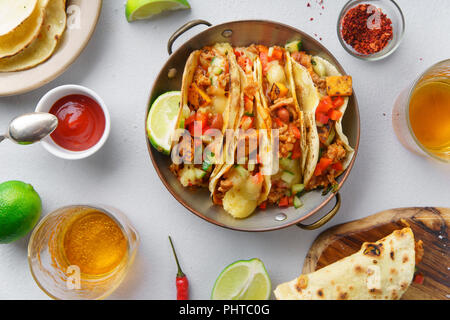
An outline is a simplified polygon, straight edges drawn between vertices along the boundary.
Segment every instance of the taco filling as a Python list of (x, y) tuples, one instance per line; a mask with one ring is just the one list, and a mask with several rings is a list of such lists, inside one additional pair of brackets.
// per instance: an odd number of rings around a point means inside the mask
[(340, 75), (336, 68), (327, 61), (319, 57), (313, 57), (302, 51), (292, 53), (292, 58), (294, 62), (294, 76), (300, 89), (296, 92), (301, 96), (303, 104), (302, 106), (308, 114), (306, 119), (309, 134), (308, 141), (308, 168), (305, 173), (304, 181), (306, 190), (312, 190), (318, 188), (328, 189), (337, 187), (336, 178), (341, 175), (348, 165), (354, 151), (348, 144), (347, 137), (343, 134), (341, 121), (348, 102), (347, 96), (352, 95), (351, 77)]
[[(295, 195), (292, 191), (293, 187), (300, 183), (302, 175), (301, 169), (302, 145), (302, 135), (303, 121), (296, 97), (293, 90), (292, 74), (289, 53), (283, 48), (276, 46), (268, 48), (259, 44), (256, 48), (261, 61), (262, 73), (262, 95), (272, 120), (272, 129), (278, 130), (279, 148), (278, 154), (280, 161), (280, 167), (278, 173), (272, 176), (272, 186), (268, 198), (268, 204), (277, 204), (281, 207), (286, 207), (294, 205)], [(267, 206), (264, 202), (263, 207)]]
[(184, 162), (179, 165), (173, 163), (170, 167), (171, 171), (178, 177), (183, 186), (207, 186), (214, 166), (214, 152), (210, 152), (202, 164), (193, 164), (195, 151), (199, 154), (203, 154), (204, 150), (213, 140), (207, 131), (211, 129), (216, 129), (222, 132), (231, 119), (226, 119), (230, 105), (230, 98), (231, 79), (229, 61), (227, 54), (227, 46), (217, 44), (211, 47), (205, 47), (201, 50), (194, 52), (191, 56), (192, 60), (186, 68), (192, 68), (188, 72), (192, 78), (187, 80), (183, 88), (184, 99), (177, 128), (186, 129), (191, 137), (185, 136), (181, 138), (190, 140), (184, 143), (185, 148), (181, 148), (180, 155)]

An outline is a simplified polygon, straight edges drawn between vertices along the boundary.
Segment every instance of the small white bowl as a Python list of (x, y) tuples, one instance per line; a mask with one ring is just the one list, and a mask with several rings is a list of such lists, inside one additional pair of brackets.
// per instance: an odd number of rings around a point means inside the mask
[(110, 133), (110, 116), (106, 105), (100, 96), (90, 89), (79, 85), (64, 85), (55, 88), (46, 93), (39, 102), (35, 110), (37, 112), (49, 112), (51, 108), (57, 101), (66, 96), (76, 94), (84, 95), (90, 97), (98, 103), (102, 109), (105, 117), (105, 129), (101, 138), (96, 144), (87, 150), (79, 151), (73, 151), (65, 149), (55, 143), (51, 137), (49, 136), (42, 140), (42, 144), (47, 151), (60, 158), (70, 160), (74, 160), (86, 158), (98, 151), (105, 143)]

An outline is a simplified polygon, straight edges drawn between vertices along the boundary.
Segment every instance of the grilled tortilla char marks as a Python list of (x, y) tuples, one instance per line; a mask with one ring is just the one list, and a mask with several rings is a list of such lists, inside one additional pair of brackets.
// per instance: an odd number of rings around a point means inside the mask
[[(278, 286), (275, 291), (276, 299), (299, 299), (303, 300), (316, 299), (334, 299), (338, 300), (351, 299), (398, 299), (408, 289), (413, 277), (415, 264), (410, 259), (404, 264), (399, 261), (392, 261), (389, 254), (392, 250), (398, 255), (412, 257), (414, 253), (414, 236), (410, 228), (395, 231), (384, 238), (372, 243), (363, 243), (358, 252), (337, 261), (311, 273), (303, 274), (298, 278)], [(373, 263), (378, 260), (377, 264)]]

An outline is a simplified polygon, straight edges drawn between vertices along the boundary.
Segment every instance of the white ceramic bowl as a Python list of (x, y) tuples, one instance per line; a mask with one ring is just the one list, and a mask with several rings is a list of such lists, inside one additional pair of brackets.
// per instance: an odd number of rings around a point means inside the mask
[(49, 112), (52, 106), (60, 99), (68, 95), (79, 94), (87, 96), (95, 100), (99, 104), (103, 111), (105, 118), (105, 129), (101, 138), (96, 144), (87, 150), (79, 151), (73, 151), (65, 149), (56, 144), (50, 136), (47, 137), (43, 140), (41, 142), (45, 149), (57, 157), (69, 160), (74, 160), (86, 158), (98, 151), (105, 143), (110, 133), (110, 116), (107, 108), (101, 97), (92, 90), (82, 86), (76, 85), (64, 85), (55, 88), (46, 93), (39, 102), (35, 110), (37, 112)]

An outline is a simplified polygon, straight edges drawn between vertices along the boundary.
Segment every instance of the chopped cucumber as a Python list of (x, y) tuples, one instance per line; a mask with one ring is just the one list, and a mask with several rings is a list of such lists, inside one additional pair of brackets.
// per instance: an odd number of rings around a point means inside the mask
[(289, 169), (293, 167), (293, 164), (294, 160), (287, 158), (280, 158), (279, 163), (280, 161), (280, 165), (282, 169)]
[(305, 187), (304, 184), (297, 184), (293, 185), (291, 189), (292, 189), (292, 193), (296, 195), (297, 195), (304, 190)]
[(294, 197), (293, 204), (296, 209), (297, 209), (303, 206), (303, 204), (299, 197), (295, 196)]
[(209, 153), (211, 154), (207, 155), (202, 164), (202, 170), (204, 171), (208, 171), (211, 167), (213, 163), (214, 154), (213, 153)]
[(285, 45), (285, 49), (289, 51), (291, 53), (297, 52), (302, 50), (302, 41), (300, 40), (295, 40), (290, 42)]
[(196, 168), (194, 168), (194, 172), (196, 180), (201, 180), (206, 174), (206, 172), (200, 169)]
[(187, 166), (180, 171), (180, 182), (181, 182), (183, 186), (195, 185), (198, 184), (197, 181), (201, 181), (206, 174), (206, 172), (200, 169), (194, 167), (188, 166)]
[(184, 129), (185, 127), (185, 120), (183, 119), (180, 121), (179, 128)]
[(291, 184), (295, 177), (295, 175), (294, 174), (290, 172), (285, 170), (285, 172), (284, 170), (281, 176), (281, 179), (288, 184)]
[(312, 63), (314, 71), (321, 77), (325, 77), (326, 75), (326, 71), (325, 67), (322, 62), (317, 60), (313, 57), (312, 59)]
[(331, 144), (335, 137), (335, 130), (333, 126), (332, 128), (327, 139), (325, 143), (326, 146), (329, 146)]

